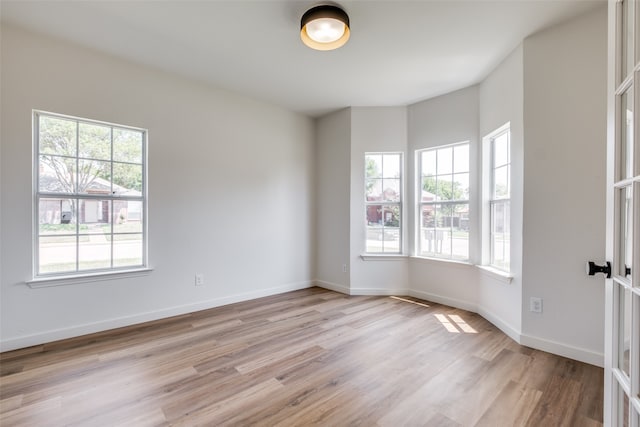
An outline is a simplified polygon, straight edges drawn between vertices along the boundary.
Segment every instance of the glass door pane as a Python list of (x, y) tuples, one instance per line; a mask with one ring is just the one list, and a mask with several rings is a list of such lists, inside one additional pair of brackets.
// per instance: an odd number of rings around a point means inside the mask
[(618, 148), (620, 155), (620, 168), (619, 179), (623, 179), (631, 177), (633, 173), (633, 166), (634, 136), (633, 132), (634, 126), (633, 99), (633, 87), (630, 87), (620, 98), (620, 123), (619, 128), (620, 136)]
[(634, 62), (634, 45), (633, 41), (634, 33), (634, 0), (623, 0), (621, 5), (622, 9), (622, 31), (620, 39), (620, 52), (621, 56), (620, 81), (624, 80), (630, 73), (633, 68)]
[(616, 275), (630, 281), (633, 261), (633, 209), (632, 186), (627, 186), (618, 190), (619, 216), (619, 236), (617, 245), (619, 254), (618, 259)]
[(617, 402), (618, 402), (616, 410), (617, 426), (625, 427), (629, 427), (629, 399), (624, 390), (619, 384), (617, 390), (618, 397)]
[(618, 288), (619, 304), (619, 325), (618, 329), (619, 333), (618, 340), (618, 367), (625, 375), (628, 379), (630, 376), (630, 356), (631, 344), (632, 322), (632, 300), (630, 288), (626, 288), (619, 284), (615, 284)]

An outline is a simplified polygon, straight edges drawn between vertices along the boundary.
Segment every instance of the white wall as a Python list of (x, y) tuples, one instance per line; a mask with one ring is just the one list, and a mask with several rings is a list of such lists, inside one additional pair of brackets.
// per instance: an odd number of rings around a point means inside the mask
[[(350, 189), (349, 185), (351, 160), (351, 109), (345, 109), (318, 119), (316, 123), (316, 151), (317, 195), (316, 206), (317, 264), (316, 281), (324, 287), (349, 294), (350, 248)], [(342, 269), (346, 263), (346, 272)]]
[[(523, 171), (523, 50), (521, 44), (479, 85), (479, 136), (483, 138), (506, 123), (510, 122), (511, 162), (511, 249), (510, 253), (512, 282), (508, 283), (497, 279), (493, 275), (482, 272), (478, 277), (478, 301), (479, 311), (495, 323), (501, 323), (504, 330), (509, 331), (511, 336), (519, 334), (521, 330), (522, 292), (522, 242)], [(477, 160), (480, 167), (485, 161), (485, 175), (490, 167), (488, 163), (489, 152), (484, 160), (481, 155)], [(488, 231), (488, 207), (483, 207), (484, 221)], [(484, 260), (489, 261), (488, 247), (485, 247)], [(483, 202), (490, 199), (490, 195), (483, 192)], [(490, 243), (485, 239), (486, 246)]]
[[(351, 134), (351, 167), (350, 182), (351, 192), (350, 213), (351, 231), (350, 254), (351, 265), (350, 278), (351, 292), (361, 294), (406, 293), (408, 276), (406, 259), (364, 261), (360, 256), (365, 253), (365, 200), (364, 195), (365, 181), (365, 166), (364, 157), (366, 152), (404, 152), (405, 166), (407, 159), (406, 151), (407, 143), (407, 112), (405, 107), (352, 107), (351, 112), (352, 123)], [(406, 248), (408, 229), (406, 211), (403, 215), (403, 241)], [(408, 195), (406, 182), (411, 177), (405, 174), (404, 196)]]
[[(606, 10), (604, 6), (598, 10), (528, 38), (524, 43), (524, 149), (524, 223), (523, 304), (523, 343), (553, 349), (555, 343), (584, 352), (591, 352), (594, 358), (601, 357), (603, 349), (604, 284), (602, 277), (590, 278), (585, 275), (584, 266), (588, 260), (604, 260), (605, 235), (606, 72)], [(543, 314), (530, 313), (527, 307), (531, 296), (544, 298)]]
[[(410, 178), (415, 176), (415, 162), (414, 155), (416, 150), (465, 141), (470, 142), (470, 159), (476, 158), (478, 150), (478, 86), (474, 86), (412, 105), (408, 109), (408, 150), (411, 154)], [(477, 307), (477, 274), (474, 265), (443, 261), (436, 261), (412, 257), (409, 266), (409, 285), (415, 295), (475, 311)], [(478, 180), (470, 179), (470, 240), (478, 241), (479, 225), (477, 205), (478, 195)], [(415, 224), (416, 205), (415, 194), (415, 179), (410, 179), (410, 224)], [(477, 165), (472, 163), (470, 167), (470, 177), (477, 177), (479, 172)], [(471, 246), (470, 251), (471, 262), (475, 262), (479, 255), (477, 250)], [(411, 248), (415, 248), (414, 241), (416, 237), (411, 235)]]
[[(352, 107), (351, 112), (352, 125), (351, 130), (351, 165), (350, 182), (351, 192), (350, 213), (351, 231), (350, 254), (351, 265), (350, 278), (351, 292), (360, 294), (399, 293), (406, 293), (408, 276), (406, 259), (365, 261), (359, 256), (365, 253), (365, 203), (364, 192), (365, 166), (364, 157), (366, 152), (403, 152), (406, 170), (407, 154), (407, 112), (405, 107)], [(403, 243), (407, 247), (407, 216), (405, 211), (403, 215)], [(405, 174), (404, 196), (408, 196), (406, 182), (411, 179), (409, 175)]]
[[(1, 162), (1, 312), (0, 339), (5, 350), (264, 295), (309, 286), (313, 278), (314, 216), (314, 124), (309, 118), (224, 91), (217, 90), (81, 48), (2, 25)], [(32, 188), (31, 109), (38, 109), (145, 128), (149, 129), (149, 257), (153, 272), (141, 277), (36, 289), (28, 288), (23, 281), (31, 279), (32, 228), (31, 224)], [(205, 286), (194, 287), (194, 273), (204, 273)]]

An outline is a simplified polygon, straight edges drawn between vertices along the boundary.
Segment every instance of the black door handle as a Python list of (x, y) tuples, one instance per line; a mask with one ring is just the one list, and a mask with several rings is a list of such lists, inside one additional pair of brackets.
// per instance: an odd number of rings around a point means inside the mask
[(588, 275), (593, 276), (597, 273), (605, 273), (607, 278), (611, 278), (611, 263), (607, 261), (606, 264), (607, 265), (599, 266), (594, 263), (595, 262), (589, 261), (587, 265), (587, 271)]

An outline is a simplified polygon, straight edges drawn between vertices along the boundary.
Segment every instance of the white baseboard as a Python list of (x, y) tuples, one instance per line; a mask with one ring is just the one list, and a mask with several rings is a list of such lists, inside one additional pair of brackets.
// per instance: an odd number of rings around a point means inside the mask
[(508, 323), (501, 318), (495, 315), (483, 307), (478, 307), (477, 313), (487, 320), (516, 342), (521, 344), (521, 338), (522, 336), (521, 331), (517, 330)]
[(408, 289), (391, 289), (369, 288), (351, 288), (347, 286), (337, 284), (320, 280), (315, 280), (314, 284), (319, 287), (348, 295), (375, 296), (393, 296), (391, 295), (401, 296), (408, 295), (409, 291)]
[(522, 345), (536, 349), (601, 367), (604, 367), (604, 354), (588, 350), (524, 334), (499, 317), (484, 308), (469, 302), (416, 290), (409, 290), (409, 295), (418, 298), (477, 313), (491, 323), (516, 342)]
[(159, 310), (127, 316), (65, 328), (57, 329), (35, 334), (0, 341), (0, 352), (8, 351), (80, 336), (137, 324), (176, 316), (235, 303), (278, 294), (308, 288), (314, 286), (313, 281), (304, 281), (271, 288), (263, 289), (221, 297), (205, 301), (166, 308)]
[(408, 295), (409, 291), (408, 289), (391, 289), (369, 288), (352, 288), (350, 292), (351, 295), (372, 296), (404, 296)]
[(515, 341), (523, 345), (565, 357), (602, 367), (604, 363), (604, 354), (524, 334), (514, 328), (506, 322), (489, 311), (470, 302), (422, 291), (411, 289), (394, 290), (373, 288), (356, 288), (352, 289), (346, 286), (319, 280), (302, 282), (226, 296), (200, 302), (171, 307), (155, 311), (148, 312), (65, 328), (0, 341), (0, 352), (8, 351), (104, 331), (217, 307), (234, 303), (316, 286), (348, 295), (406, 295), (477, 313), (493, 324)]
[(461, 309), (473, 312), (477, 312), (477, 308), (476, 304), (465, 301), (443, 296), (423, 291), (415, 290), (410, 288), (407, 295), (445, 305), (452, 307)]
[(524, 334), (522, 334), (521, 337), (520, 344), (523, 345), (550, 353), (565, 357), (600, 367), (604, 367), (604, 354), (594, 352), (589, 350), (568, 345)]
[(325, 289), (337, 292), (348, 295), (350, 295), (350, 288), (347, 286), (342, 285), (316, 279), (314, 282), (314, 285)]

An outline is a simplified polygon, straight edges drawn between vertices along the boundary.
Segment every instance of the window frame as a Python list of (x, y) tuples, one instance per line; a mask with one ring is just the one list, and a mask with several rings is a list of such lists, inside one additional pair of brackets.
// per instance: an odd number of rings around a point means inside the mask
[[(506, 252), (503, 245), (502, 257), (508, 256), (508, 261), (505, 266), (496, 263), (495, 220), (495, 214), (497, 206), (503, 206), (503, 227), (508, 224), (509, 234), (509, 249), (511, 241), (510, 235), (511, 223), (511, 196), (512, 186), (511, 171), (512, 167), (511, 154), (511, 140), (510, 123), (507, 123), (492, 132), (486, 138), (489, 144), (489, 185), (488, 216), (489, 220), (487, 237), (489, 241), (488, 265), (492, 268), (508, 273), (511, 271), (511, 258), (510, 249)], [(507, 162), (498, 166), (495, 165), (495, 141), (506, 134), (507, 136)], [(496, 196), (496, 170), (506, 166), (507, 168), (507, 196)]]
[[(415, 151), (416, 165), (416, 210), (415, 251), (417, 257), (466, 263), (471, 262), (471, 230), (468, 228), (467, 249), (467, 254), (466, 258), (455, 257), (453, 249), (453, 233), (451, 236), (451, 252), (446, 255), (439, 254), (437, 251), (423, 251), (422, 244), (423, 219), (422, 214), (424, 206), (463, 205), (467, 206), (469, 223), (470, 222), (472, 206), (471, 201), (471, 167), (472, 163), (471, 140), (467, 140), (458, 142), (420, 149)], [(469, 193), (466, 199), (438, 200), (430, 201), (426, 202), (422, 200), (423, 182), (423, 153), (435, 151), (452, 148), (452, 167), (451, 172), (445, 175), (451, 176), (452, 184), (454, 176), (458, 173), (467, 173), (469, 180)], [(467, 146), (468, 150), (468, 164), (465, 172), (457, 172), (455, 169), (455, 156), (454, 158), (455, 147)], [(436, 173), (436, 177), (441, 176)]]
[[(32, 184), (32, 274), (33, 280), (26, 283), (30, 285), (44, 281), (64, 283), (60, 280), (79, 278), (91, 278), (95, 280), (100, 276), (109, 276), (149, 270), (148, 253), (148, 130), (142, 128), (33, 109), (32, 114), (33, 171)], [(83, 160), (98, 161), (108, 163), (110, 168), (110, 181), (111, 189), (109, 193), (92, 194), (80, 192), (76, 186), (72, 192), (40, 191), (41, 175), (40, 125), (42, 117), (64, 120), (75, 122), (75, 155), (55, 154), (48, 153), (44, 154), (69, 159), (76, 162), (76, 175), (79, 162)], [(54, 237), (58, 235), (42, 236), (40, 230), (40, 203), (42, 199), (76, 200), (75, 213), (75, 231), (61, 235), (75, 237), (75, 269), (57, 272), (40, 272), (40, 237)], [(80, 269), (80, 237), (85, 235), (80, 232), (79, 210), (81, 201), (108, 202), (110, 230), (107, 234), (111, 237), (109, 267)], [(139, 165), (135, 162), (121, 161), (114, 159), (114, 129), (141, 133), (141, 190), (139, 196), (117, 194), (113, 189), (113, 174), (114, 164), (124, 164)], [(85, 158), (79, 153), (80, 140), (79, 129), (81, 124), (108, 127), (110, 136), (110, 160)], [(142, 240), (142, 263), (122, 266), (114, 266), (114, 235), (141, 234)], [(115, 211), (113, 206), (116, 201), (133, 201), (142, 203), (140, 212), (142, 216), (140, 232), (115, 232), (113, 221)]]
[[(364, 152), (364, 169), (363, 173), (364, 179), (364, 228), (365, 232), (364, 239), (364, 254), (371, 256), (395, 256), (403, 254), (404, 240), (403, 236), (404, 232), (404, 162), (404, 152), (399, 151), (385, 152), (378, 151), (374, 152)], [(399, 155), (399, 202), (393, 202), (381, 200), (379, 201), (371, 201), (367, 200), (367, 169), (366, 162), (368, 156), (374, 156), (377, 155), (383, 156), (388, 155)], [(398, 206), (398, 218), (399, 222), (398, 231), (398, 250), (393, 252), (384, 251), (384, 240), (385, 226), (383, 222), (381, 230), (383, 246), (381, 251), (372, 252), (368, 251), (367, 236), (371, 228), (368, 224), (367, 218), (369, 206), (377, 206), (378, 204), (384, 207), (391, 206)], [(384, 162), (381, 169), (382, 179), (384, 179)]]

